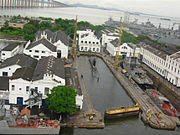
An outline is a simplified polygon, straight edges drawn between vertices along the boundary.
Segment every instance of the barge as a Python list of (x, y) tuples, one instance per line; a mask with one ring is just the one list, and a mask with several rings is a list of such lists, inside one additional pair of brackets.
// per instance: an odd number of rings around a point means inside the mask
[(132, 116), (138, 116), (139, 114), (140, 108), (136, 106), (134, 107), (126, 107), (114, 108), (108, 109), (105, 111), (104, 118), (108, 118), (106, 119), (111, 118), (118, 118)]

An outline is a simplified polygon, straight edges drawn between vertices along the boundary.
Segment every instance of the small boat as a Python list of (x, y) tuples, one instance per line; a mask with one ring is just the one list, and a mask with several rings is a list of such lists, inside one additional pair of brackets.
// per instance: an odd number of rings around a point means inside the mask
[(106, 110), (104, 116), (106, 118), (118, 118), (123, 117), (134, 116), (138, 116), (140, 110), (141, 109), (137, 106), (133, 107), (125, 107), (115, 108), (111, 108)]

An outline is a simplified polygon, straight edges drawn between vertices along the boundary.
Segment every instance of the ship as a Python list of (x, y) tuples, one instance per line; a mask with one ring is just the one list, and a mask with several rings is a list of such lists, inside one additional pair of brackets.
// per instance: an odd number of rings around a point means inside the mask
[(140, 108), (137, 106), (130, 107), (126, 107), (122, 106), (123, 107), (113, 108), (108, 109), (105, 111), (104, 118), (110, 119), (113, 118), (118, 118), (132, 116), (138, 116), (139, 114)]
[(96, 59), (94, 58), (95, 59), (89, 58), (89, 62), (93, 71), (94, 69), (96, 71), (97, 70), (96, 65)]
[(176, 117), (180, 119), (180, 111), (176, 110), (167, 98), (163, 96), (160, 92), (154, 89), (147, 89), (146, 92), (150, 97), (163, 112), (167, 115), (172, 117)]
[(153, 81), (149, 78), (144, 70), (140, 67), (140, 63), (138, 61), (137, 57), (133, 57), (135, 56), (131, 57), (125, 57), (123, 63), (123, 67), (126, 71), (128, 73), (128, 77), (131, 77), (137, 84), (142, 85), (153, 85)]

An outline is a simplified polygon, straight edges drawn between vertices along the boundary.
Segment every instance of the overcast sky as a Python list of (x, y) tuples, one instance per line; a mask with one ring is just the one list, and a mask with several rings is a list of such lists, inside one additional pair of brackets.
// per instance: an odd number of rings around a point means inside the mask
[(57, 0), (64, 3), (72, 4), (75, 3), (79, 3), (92, 5), (96, 5), (104, 7), (123, 9), (121, 10), (131, 11), (147, 13), (159, 15), (168, 16), (176, 17), (180, 17), (180, 0)]

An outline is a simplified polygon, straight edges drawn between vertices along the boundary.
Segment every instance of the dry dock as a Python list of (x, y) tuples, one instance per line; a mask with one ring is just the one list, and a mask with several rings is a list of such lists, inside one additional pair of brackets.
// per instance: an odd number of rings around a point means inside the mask
[(90, 53), (81, 53), (80, 51), (79, 55), (93, 55), (102, 58), (103, 60), (120, 83), (124, 88), (128, 94), (132, 99), (135, 103), (138, 103), (141, 109), (142, 113), (142, 115), (141, 115), (144, 122), (149, 124), (151, 127), (161, 129), (168, 129), (172, 130), (176, 128), (176, 123), (168, 116), (163, 113), (150, 98), (133, 80), (130, 80), (121, 73), (121, 68), (119, 68), (116, 72), (113, 68), (113, 59), (112, 59), (108, 56), (104, 56), (100, 54)]
[[(70, 116), (70, 121), (66, 123), (62, 124), (61, 123), (61, 127), (70, 127), (87, 128), (104, 128), (104, 122), (103, 122), (101, 113), (97, 111), (94, 109), (89, 95), (88, 90), (86, 86), (86, 82), (84, 78), (81, 75), (81, 67), (79, 66), (79, 62), (78, 58), (75, 58), (73, 63), (73, 67), (77, 68), (78, 69), (77, 72), (79, 81), (83, 96), (83, 106), (81, 111), (76, 114)], [(93, 118), (91, 120), (90, 118), (93, 114)]]

